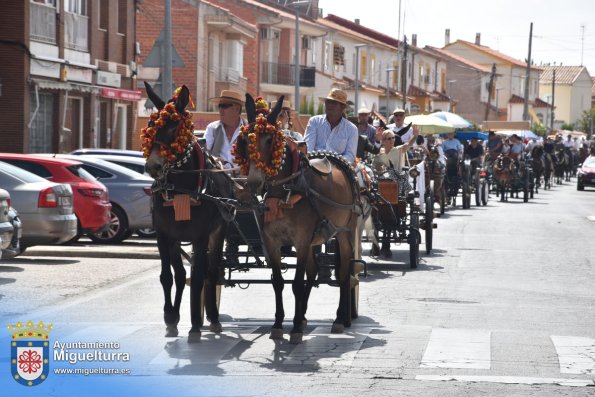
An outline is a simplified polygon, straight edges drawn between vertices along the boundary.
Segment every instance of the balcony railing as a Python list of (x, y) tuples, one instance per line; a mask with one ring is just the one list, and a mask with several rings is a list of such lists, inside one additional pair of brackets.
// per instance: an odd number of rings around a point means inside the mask
[(65, 21), (65, 45), (67, 48), (81, 51), (88, 51), (88, 17), (82, 15), (66, 12), (64, 13)]
[(48, 5), (31, 2), (30, 5), (30, 40), (41, 42), (52, 44), (56, 44), (56, 8)]
[[(267, 62), (262, 63), (261, 77), (262, 83), (285, 85), (295, 85), (295, 66), (292, 64), (283, 64)], [(315, 87), (315, 67), (308, 67), (299, 65), (300, 86), (307, 87)]]

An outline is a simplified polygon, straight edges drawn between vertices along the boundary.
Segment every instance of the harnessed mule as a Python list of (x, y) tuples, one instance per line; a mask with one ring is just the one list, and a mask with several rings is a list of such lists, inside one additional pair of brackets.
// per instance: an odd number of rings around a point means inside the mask
[(359, 259), (359, 242), (358, 223), (362, 214), (358, 187), (351, 166), (337, 155), (313, 153), (309, 154), (309, 159), (298, 151), (293, 149), (276, 126), (276, 119), (284, 99), (280, 97), (271, 113), (257, 114), (254, 99), (246, 94), (246, 109), (249, 125), (243, 128), (234, 148), (236, 161), (247, 176), (247, 187), (256, 196), (266, 191), (264, 198), (268, 210), (265, 214), (262, 234), (268, 261), (272, 268), (272, 279), (276, 303), (275, 321), (270, 334), (271, 339), (282, 339), (284, 312), (282, 294), (284, 285), (280, 252), (281, 246), (292, 245), (296, 248), (297, 264), (292, 287), (295, 299), (295, 313), (289, 343), (301, 343), (303, 336), (303, 328), (306, 322), (305, 316), (312, 287), (316, 284), (317, 271), (313, 247), (323, 244), (334, 237), (336, 241), (335, 279), (340, 289), (339, 304), (331, 332), (340, 334), (358, 314), (352, 310), (352, 290), (356, 290), (354, 275), (360, 272), (353, 269), (353, 259)]
[[(152, 190), (152, 209), (153, 223), (157, 236), (157, 244), (161, 261), (161, 271), (160, 280), (165, 296), (164, 319), (167, 328), (166, 337), (178, 336), (179, 310), (187, 275), (180, 256), (185, 255), (180, 246), (181, 242), (191, 242), (193, 251), (191, 270), (190, 295), (191, 326), (188, 342), (200, 341), (203, 322), (201, 293), (205, 287), (204, 299), (207, 317), (211, 323), (210, 330), (214, 332), (222, 332), (216, 301), (216, 286), (219, 275), (218, 265), (221, 261), (226, 224), (220, 212), (221, 206), (218, 197), (233, 198), (233, 183), (230, 177), (223, 172), (219, 163), (204, 152), (193, 135), (193, 127), (190, 113), (185, 110), (190, 98), (188, 90), (184, 85), (178, 89), (171, 100), (167, 104), (155, 93), (150, 85), (145, 83), (148, 96), (159, 110), (151, 115), (151, 119), (141, 135), (144, 154), (147, 160), (144, 168), (155, 180)], [(175, 296), (172, 303), (171, 292), (175, 280)], [(175, 271), (172, 279), (171, 267)]]

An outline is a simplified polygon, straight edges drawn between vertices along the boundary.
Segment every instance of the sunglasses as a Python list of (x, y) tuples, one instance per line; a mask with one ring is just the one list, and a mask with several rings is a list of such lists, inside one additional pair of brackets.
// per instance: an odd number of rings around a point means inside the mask
[(403, 114), (396, 114), (394, 115), (395, 119), (397, 117), (405, 117), (405, 115)]
[(227, 109), (233, 106), (233, 104), (229, 103), (220, 103), (218, 106), (219, 109)]
[(395, 137), (387, 137), (389, 138), (385, 138), (385, 140), (395, 140)]

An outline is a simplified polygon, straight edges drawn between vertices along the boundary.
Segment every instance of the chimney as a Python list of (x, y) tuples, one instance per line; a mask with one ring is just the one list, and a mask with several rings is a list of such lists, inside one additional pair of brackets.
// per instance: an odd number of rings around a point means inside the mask
[(417, 34), (412, 34), (412, 40), (411, 45), (415, 47), (417, 47)]
[(450, 43), (450, 29), (446, 29), (445, 32), (445, 46), (449, 45)]
[(360, 19), (358, 18), (357, 17), (354, 21), (356, 25), (360, 25)]
[(481, 33), (476, 33), (475, 42), (476, 45), (481, 45)]

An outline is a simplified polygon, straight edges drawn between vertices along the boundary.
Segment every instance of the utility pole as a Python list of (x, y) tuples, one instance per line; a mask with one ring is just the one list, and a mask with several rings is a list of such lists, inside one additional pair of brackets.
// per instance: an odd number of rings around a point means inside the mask
[(551, 108), (550, 119), (551, 119), (550, 126), (552, 132), (554, 128), (554, 109), (555, 93), (555, 89), (556, 71), (554, 67), (553, 71), (552, 84), (552, 93)]
[(531, 59), (532, 37), (533, 24), (531, 21), (530, 25), (530, 29), (529, 44), (528, 50), (527, 67), (525, 84), (523, 116), (523, 122), (529, 119), (528, 113), (529, 91), (530, 79), (531, 63)]
[(402, 93), (403, 97), (402, 102), (402, 108), (405, 109), (406, 107), (406, 99), (407, 77), (407, 39), (405, 35), (404, 38), (403, 44), (404, 48), (404, 54), (402, 62)]
[(166, 102), (172, 95), (172, 43), (171, 20), (171, 0), (165, 0), (164, 44), (164, 48), (163, 71), (161, 93), (161, 98)]
[(484, 120), (488, 121), (491, 103), (491, 94), (493, 89), (495, 76), (496, 72), (496, 65), (497, 64), (493, 63), (489, 82), (488, 87), (488, 96), (485, 113)]

